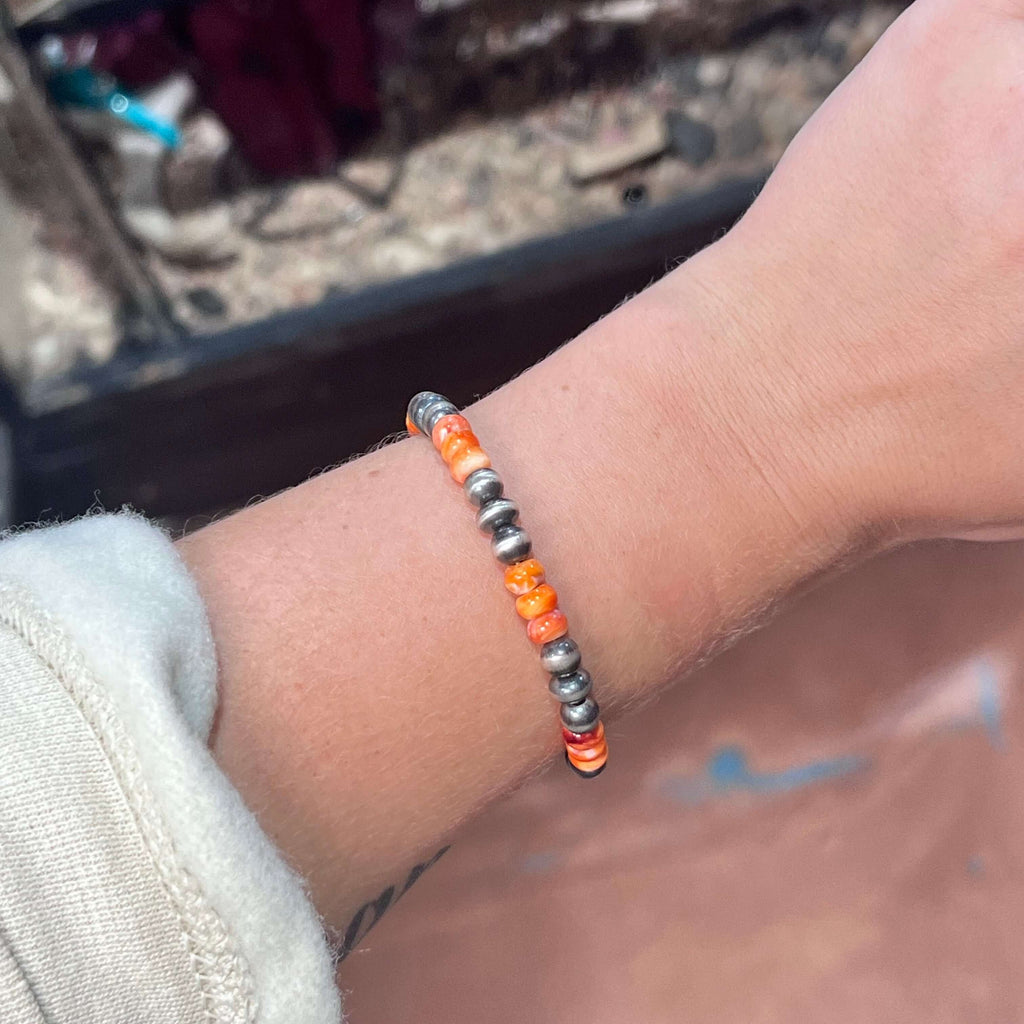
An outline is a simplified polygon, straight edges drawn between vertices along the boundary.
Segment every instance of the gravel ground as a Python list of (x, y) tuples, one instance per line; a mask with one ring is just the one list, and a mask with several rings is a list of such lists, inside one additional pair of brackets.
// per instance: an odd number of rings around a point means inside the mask
[[(417, 273), (623, 214), (634, 206), (657, 204), (772, 165), (804, 122), (864, 54), (905, 5), (870, 4), (861, 10), (822, 18), (800, 27), (778, 28), (744, 46), (704, 54), (660, 57), (653, 70), (624, 85), (589, 88), (520, 114), (488, 119), (464, 115), (456, 127), (415, 144), (398, 160), (370, 149), (342, 165), (337, 178), (303, 181), (273, 188), (242, 188), (229, 200), (234, 258), (210, 267), (185, 267), (151, 253), (146, 259), (182, 322), (198, 333), (241, 323), (371, 284)], [(7, 367), (23, 380), (34, 380), (107, 359), (116, 346), (118, 328), (109, 297), (71, 247), (49, 248), (38, 243), (24, 265), (25, 320), (34, 341), (19, 352), (4, 348)], [(46, 241), (45, 218), (33, 213), (25, 221), (39, 243)], [(369, 198), (388, 191), (386, 202)]]

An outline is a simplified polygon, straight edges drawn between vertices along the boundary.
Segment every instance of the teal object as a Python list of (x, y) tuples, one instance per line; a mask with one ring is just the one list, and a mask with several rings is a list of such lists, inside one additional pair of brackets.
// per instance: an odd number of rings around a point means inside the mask
[(66, 106), (76, 106), (99, 110), (106, 110), (115, 117), (157, 138), (172, 150), (181, 145), (181, 133), (175, 125), (156, 116), (142, 103), (121, 89), (112, 77), (99, 74), (87, 66), (55, 70), (48, 81), (49, 92), (58, 104)]

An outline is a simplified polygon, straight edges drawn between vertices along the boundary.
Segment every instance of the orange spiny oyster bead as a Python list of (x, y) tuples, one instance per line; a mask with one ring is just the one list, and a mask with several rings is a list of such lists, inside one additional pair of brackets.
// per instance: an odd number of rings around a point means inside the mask
[(536, 559), (532, 558), (509, 566), (505, 571), (504, 578), (504, 585), (509, 592), (516, 596), (524, 595), (545, 582), (545, 571), (543, 565)]
[(446, 434), (438, 449), (446, 464), (450, 465), (459, 453), (469, 448), (479, 447), (479, 440), (473, 432), (465, 433), (452, 433)]
[(452, 476), (459, 485), (464, 484), (467, 477), (477, 470), (491, 467), (491, 460), (485, 451), (475, 444), (468, 447), (460, 449), (448, 464)]
[(585, 762), (599, 759), (607, 754), (607, 743), (602, 741), (592, 746), (584, 748), (579, 748), (567, 745), (566, 749), (570, 756), (579, 761)]
[(532, 642), (539, 646), (565, 635), (568, 631), (568, 624), (565, 614), (556, 608), (530, 620), (527, 625), (527, 635)]
[(595, 775), (602, 771), (607, 762), (608, 756), (607, 746), (603, 744), (603, 748), (597, 756), (589, 760), (584, 760), (570, 752), (567, 751), (566, 756), (571, 766), (578, 772), (583, 775)]
[(415, 425), (407, 415), (405, 419), (405, 425), (407, 432), (411, 435), (415, 435), (420, 433), (419, 429)]
[(431, 437), (434, 446), (440, 451), (444, 442), (448, 437), (458, 435), (473, 437), (473, 431), (467, 419), (459, 414), (450, 414), (441, 417), (435, 425)]
[(543, 614), (553, 611), (557, 609), (557, 593), (549, 584), (543, 583), (517, 598), (515, 603), (517, 612), (523, 619), (532, 620)]
[(565, 756), (571, 766), (587, 775), (594, 775), (603, 768), (608, 759), (608, 744), (604, 737), (604, 722), (598, 722), (596, 727), (589, 732), (574, 732), (562, 727), (562, 737), (565, 741)]
[(577, 734), (563, 728), (563, 739), (565, 740), (566, 756), (570, 764), (578, 771), (584, 774), (593, 775), (602, 770), (608, 759), (608, 750), (603, 723), (599, 722), (595, 729), (583, 734)]

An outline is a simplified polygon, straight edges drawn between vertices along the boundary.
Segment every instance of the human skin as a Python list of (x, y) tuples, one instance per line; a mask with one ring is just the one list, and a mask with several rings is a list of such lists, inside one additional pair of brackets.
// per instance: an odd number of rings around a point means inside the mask
[[(906, 540), (992, 530), (1018, 532), (1024, 512), (1024, 90), (1024, 1), (918, 0), (798, 136), (754, 206), (732, 232), (522, 376), (471, 408), (467, 414), (503, 476), (562, 601), (608, 718), (646, 701), (806, 583)], [(208, 604), (220, 661), (221, 702), (213, 753), (291, 864), (308, 879), (313, 900), (328, 925), (344, 933), (358, 910), (435, 851), (459, 823), (542, 767), (560, 748), (557, 718), (541, 671), (462, 495), (424, 439), (414, 438), (383, 449), (204, 529), (179, 543)]]

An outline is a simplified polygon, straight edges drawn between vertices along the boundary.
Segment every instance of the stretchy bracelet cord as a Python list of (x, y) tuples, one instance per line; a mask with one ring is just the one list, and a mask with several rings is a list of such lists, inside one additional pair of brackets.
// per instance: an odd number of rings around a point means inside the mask
[(432, 392), (420, 392), (410, 401), (406, 419), (407, 431), (429, 437), (473, 506), (477, 507), (477, 526), (490, 536), (493, 554), (505, 566), (504, 585), (515, 598), (516, 610), (526, 622), (527, 637), (540, 648), (541, 664), (550, 675), (549, 691), (559, 702), (566, 762), (580, 777), (596, 778), (607, 762), (608, 750), (598, 704), (591, 695), (592, 676), (582, 667), (579, 647), (568, 635), (568, 621), (557, 605), (557, 593), (546, 581), (543, 565), (533, 557), (530, 536), (517, 522), (519, 515), (517, 504), (504, 496), (502, 483), (469, 423), (445, 397)]

